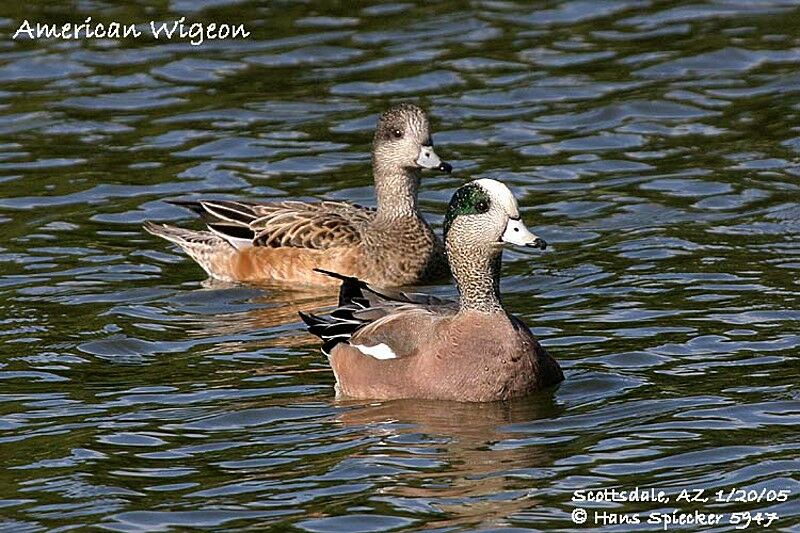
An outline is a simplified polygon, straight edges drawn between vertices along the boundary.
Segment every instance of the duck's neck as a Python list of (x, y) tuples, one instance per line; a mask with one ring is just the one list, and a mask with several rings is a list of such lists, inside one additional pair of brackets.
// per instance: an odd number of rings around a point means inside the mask
[(490, 245), (482, 244), (471, 246), (467, 249), (456, 251), (449, 242), (446, 242), (446, 250), (452, 273), (456, 283), (460, 297), (459, 302), (460, 311), (477, 311), (485, 313), (504, 313), (501, 301), (499, 287), (501, 260), (502, 251)]
[(377, 202), (377, 217), (381, 220), (390, 220), (407, 217), (419, 218), (417, 200), (420, 177), (420, 170), (404, 168), (394, 165), (381, 164), (380, 162), (373, 161)]

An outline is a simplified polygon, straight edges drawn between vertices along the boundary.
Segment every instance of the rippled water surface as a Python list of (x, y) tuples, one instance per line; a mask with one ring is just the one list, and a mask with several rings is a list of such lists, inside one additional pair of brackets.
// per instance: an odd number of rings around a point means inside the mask
[[(435, 530), (573, 529), (574, 489), (627, 489), (789, 490), (786, 502), (596, 503), (583, 508), (630, 513), (679, 509), (776, 514), (769, 530), (800, 531), (800, 327), (800, 3), (792, 1), (659, 2), (655, 1), (339, 3), (192, 1), (109, 3), (34, 1), (0, 5), (0, 530), (41, 531), (75, 525), (126, 531), (277, 529), (291, 527), (307, 532)], [(176, 249), (140, 230), (145, 218), (197, 227), (190, 213), (162, 201), (182, 197), (323, 198), (372, 203), (369, 145), (377, 113), (398, 100), (416, 101), (431, 111), (438, 152), (458, 170), (453, 176), (427, 176), (421, 202), (438, 229), (450, 192), (468, 176), (500, 178), (517, 192), (528, 224), (552, 244), (546, 252), (507, 252), (503, 286), (507, 308), (524, 318), (565, 369), (566, 380), (558, 389), (506, 405), (467, 405), (423, 402), (349, 403), (334, 400), (332, 374), (295, 313), (331, 304), (332, 295), (215, 284)], [(193, 45), (177, 39), (12, 41), (20, 22), (80, 22), (88, 18), (139, 24), (176, 20), (247, 24), (251, 37)], [(644, 521), (607, 530), (660, 529)], [(453, 294), (445, 284), (431, 291)]]

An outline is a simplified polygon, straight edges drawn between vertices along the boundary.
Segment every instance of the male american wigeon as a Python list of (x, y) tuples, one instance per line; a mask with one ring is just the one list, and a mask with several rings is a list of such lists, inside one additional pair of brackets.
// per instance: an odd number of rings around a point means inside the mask
[(524, 323), (504, 310), (499, 291), (501, 256), (504, 243), (543, 248), (547, 244), (529, 231), (521, 221), (516, 200), (506, 185), (494, 180), (480, 179), (459, 187), (450, 202), (445, 219), (444, 238), (447, 255), (460, 297), (457, 303), (448, 303), (436, 297), (378, 290), (355, 278), (328, 273), (343, 280), (339, 306), (325, 317), (300, 313), (311, 332), (325, 340), (322, 350), (327, 355), (337, 381), (336, 390), (342, 396), (369, 399), (417, 398), (480, 402), (502, 400), (524, 395), (562, 381), (564, 377), (559, 365), (538, 342)]
[(314, 268), (326, 269), (361, 278), (379, 286), (409, 285), (444, 278), (448, 271), (442, 245), (418, 210), (417, 200), (421, 169), (432, 169), (449, 172), (452, 168), (434, 153), (428, 118), (422, 108), (409, 104), (399, 104), (384, 112), (379, 118), (373, 141), (372, 161), (377, 201), (377, 209), (342, 202), (326, 201), (311, 203), (292, 201), (257, 203), (234, 201), (172, 201), (197, 213), (207, 225), (207, 231), (198, 231), (146, 222), (143, 227), (150, 233), (176, 243), (212, 277), (226, 281), (263, 283), (336, 284), (338, 280), (313, 272)]

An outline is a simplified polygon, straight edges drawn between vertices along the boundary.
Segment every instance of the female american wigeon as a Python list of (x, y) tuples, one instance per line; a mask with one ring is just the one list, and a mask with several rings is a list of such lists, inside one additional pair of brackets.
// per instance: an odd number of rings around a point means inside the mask
[(373, 142), (372, 162), (377, 200), (377, 209), (341, 202), (325, 201), (314, 203), (291, 201), (256, 203), (233, 201), (173, 201), (199, 214), (209, 231), (197, 231), (146, 222), (144, 228), (150, 233), (176, 243), (212, 277), (226, 281), (264, 283), (335, 284), (339, 281), (315, 272), (314, 267), (358, 277), (378, 286), (410, 285), (445, 277), (448, 271), (442, 245), (418, 210), (417, 197), (421, 169), (435, 169), (449, 173), (452, 166), (440, 160), (433, 148), (428, 118), (423, 110), (412, 104), (399, 104), (384, 112), (379, 118)]
[(327, 273), (342, 280), (339, 306), (326, 317), (300, 313), (311, 332), (325, 340), (322, 350), (327, 355), (337, 381), (336, 389), (340, 395), (364, 399), (417, 398), (480, 402), (502, 400), (526, 394), (563, 381), (563, 374), (559, 365), (537, 341), (524, 323), (504, 310), (498, 290), (503, 243), (545, 248), (545, 242), (530, 232), (521, 221), (515, 198), (506, 186), (496, 180), (480, 179), (466, 184), (456, 191), (447, 209), (444, 230), (446, 252), (460, 297), (456, 304), (425, 295), (379, 291), (355, 278)]

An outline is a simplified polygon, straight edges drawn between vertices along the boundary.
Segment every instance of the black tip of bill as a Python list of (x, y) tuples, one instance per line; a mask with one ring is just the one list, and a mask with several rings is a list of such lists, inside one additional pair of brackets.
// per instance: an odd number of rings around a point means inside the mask
[(547, 242), (544, 239), (540, 238), (536, 238), (533, 242), (528, 245), (528, 246), (541, 249), (541, 250), (545, 250), (547, 246)]

